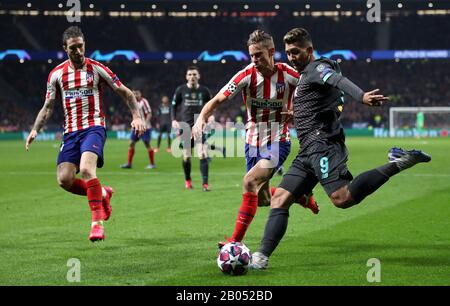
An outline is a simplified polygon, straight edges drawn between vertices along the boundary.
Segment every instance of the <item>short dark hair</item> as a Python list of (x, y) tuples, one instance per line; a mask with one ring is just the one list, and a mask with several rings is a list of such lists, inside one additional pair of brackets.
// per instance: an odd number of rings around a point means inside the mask
[(63, 41), (63, 45), (66, 46), (67, 44), (67, 40), (69, 40), (71, 38), (82, 37), (84, 41), (84, 35), (79, 27), (75, 26), (71, 26), (65, 30), (62, 37)]
[(313, 46), (311, 37), (307, 30), (303, 28), (294, 28), (287, 32), (284, 37), (283, 40), (285, 44), (291, 44), (296, 43), (301, 47), (305, 48)]
[(199, 73), (200, 71), (198, 67), (199, 66), (193, 65), (191, 65), (187, 67), (186, 71), (195, 70), (197, 70)]

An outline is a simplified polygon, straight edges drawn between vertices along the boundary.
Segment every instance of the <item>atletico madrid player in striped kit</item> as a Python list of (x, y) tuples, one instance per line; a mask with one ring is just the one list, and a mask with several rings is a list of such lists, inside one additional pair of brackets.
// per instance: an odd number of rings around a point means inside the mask
[[(69, 58), (52, 70), (48, 77), (46, 98), (44, 105), (37, 116), (33, 127), (26, 141), (26, 147), (27, 151), (39, 132), (51, 115), (57, 100), (61, 101), (64, 112), (64, 134), (57, 162), (57, 179), (60, 186), (69, 192), (87, 197), (92, 214), (91, 232), (88, 238), (92, 241), (104, 240), (104, 234), (103, 221), (109, 219), (112, 210), (110, 205), (113, 189), (107, 186), (102, 187), (96, 173), (96, 167), (103, 167), (103, 149), (106, 138), (105, 119), (102, 103), (104, 86), (106, 85), (110, 87), (123, 98), (131, 111), (133, 118), (131, 125), (138, 135), (142, 135), (146, 128), (139, 112), (135, 96), (118, 78), (110, 69), (98, 62), (84, 56), (85, 48), (84, 36), (80, 28), (71, 25), (63, 34), (63, 48)], [(81, 175), (82, 179), (75, 177), (78, 171)]]
[(142, 118), (144, 118), (147, 128), (145, 132), (142, 137), (138, 137), (134, 130), (130, 135), (130, 142), (128, 152), (128, 163), (121, 165), (121, 168), (126, 169), (132, 169), (132, 162), (134, 155), (136, 142), (138, 142), (141, 138), (147, 150), (149, 159), (149, 163), (146, 167), (146, 169), (155, 169), (154, 155), (154, 151), (151, 145), (151, 136), (152, 132), (151, 125), (152, 111), (149, 102), (142, 95), (141, 90), (133, 90), (133, 94), (134, 94), (138, 103), (139, 109), (141, 113)]
[[(269, 34), (259, 29), (251, 33), (247, 43), (252, 63), (242, 70), (238, 72), (220, 92), (204, 106), (193, 129), (194, 139), (200, 136), (208, 118), (219, 105), (229, 100), (241, 91), (247, 111), (247, 117), (245, 143), (245, 150), (247, 166), (247, 173), (244, 177), (242, 203), (237, 218), (234, 233), (227, 241), (241, 241), (245, 234), (256, 212), (258, 206), (270, 206), (270, 198), (276, 188), (269, 188), (269, 182), (274, 173), (279, 169), (289, 154), (291, 146), (288, 125), (289, 118), (288, 110), (292, 110), (292, 97), (299, 78), (298, 72), (288, 65), (283, 63), (274, 63), (274, 57), (275, 51), (273, 39)], [(303, 206), (311, 209), (315, 213), (319, 212), (317, 205), (311, 194), (310, 198), (303, 196), (297, 200)], [(220, 242), (220, 247), (226, 242)]]

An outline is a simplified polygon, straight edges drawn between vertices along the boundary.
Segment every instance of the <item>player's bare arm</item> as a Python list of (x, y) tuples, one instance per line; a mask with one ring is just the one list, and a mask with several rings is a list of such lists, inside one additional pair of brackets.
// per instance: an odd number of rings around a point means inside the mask
[(33, 127), (26, 141), (26, 150), (28, 151), (31, 144), (37, 136), (37, 135), (40, 130), (45, 124), (51, 116), (52, 115), (55, 103), (55, 99), (46, 99), (43, 106), (39, 112), (37, 116)]
[(204, 129), (206, 125), (207, 120), (218, 106), (228, 100), (228, 97), (223, 94), (224, 93), (219, 92), (216, 96), (206, 103), (197, 119), (195, 124), (192, 129), (192, 134), (194, 138), (195, 139), (199, 139), (201, 136)]
[(123, 84), (118, 88), (117, 87), (116, 91), (122, 98), (125, 102), (129, 108), (132, 114), (133, 119), (131, 123), (131, 127), (135, 130), (138, 136), (139, 136), (143, 135), (146, 129), (146, 125), (143, 119), (140, 114), (136, 98), (132, 91), (124, 85)]

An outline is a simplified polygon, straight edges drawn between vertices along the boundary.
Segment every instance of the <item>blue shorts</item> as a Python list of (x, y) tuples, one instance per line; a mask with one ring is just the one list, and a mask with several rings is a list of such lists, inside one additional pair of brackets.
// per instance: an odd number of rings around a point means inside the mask
[(131, 141), (138, 142), (141, 138), (144, 143), (150, 143), (151, 137), (151, 135), (152, 129), (147, 129), (142, 136), (138, 137), (134, 130), (131, 131), (130, 138)]
[(95, 153), (98, 156), (97, 167), (101, 168), (104, 164), (103, 155), (103, 150), (106, 139), (106, 128), (99, 126), (96, 126), (85, 129), (69, 133), (64, 135), (57, 161), (57, 165), (64, 162), (69, 162), (79, 166), (82, 153), (87, 151)]
[(247, 142), (245, 145), (246, 167), (247, 172), (256, 165), (259, 160), (264, 159), (273, 161), (274, 165), (274, 173), (279, 169), (287, 158), (290, 152), (291, 148), (291, 142), (277, 142), (264, 147), (250, 146)]

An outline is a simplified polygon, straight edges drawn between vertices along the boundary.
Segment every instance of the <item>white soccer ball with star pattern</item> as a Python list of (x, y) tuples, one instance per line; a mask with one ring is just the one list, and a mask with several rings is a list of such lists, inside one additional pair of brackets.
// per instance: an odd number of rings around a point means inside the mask
[(242, 275), (247, 273), (249, 264), (251, 259), (251, 252), (247, 246), (240, 242), (231, 242), (224, 245), (219, 251), (217, 259), (217, 263), (220, 269), (224, 274), (235, 275)]

